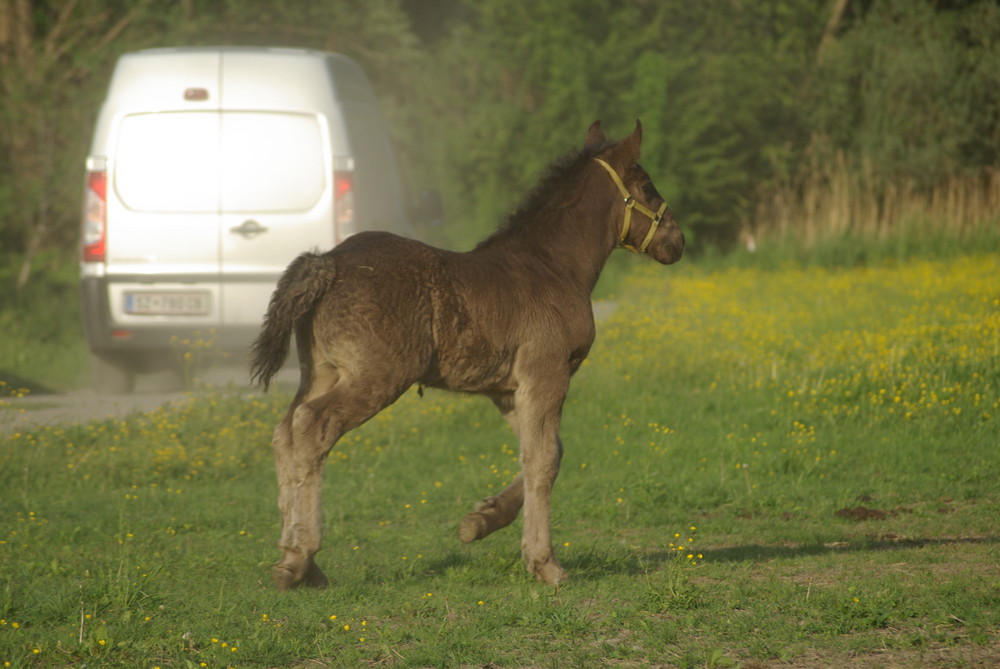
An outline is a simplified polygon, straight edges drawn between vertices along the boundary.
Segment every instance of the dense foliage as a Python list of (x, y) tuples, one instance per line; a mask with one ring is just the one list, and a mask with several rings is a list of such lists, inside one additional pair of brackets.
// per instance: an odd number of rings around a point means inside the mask
[(1000, 135), (1000, 8), (991, 0), (831, 0), (827, 2), (718, 0), (713, 2), (566, 0), (377, 0), (174, 2), (0, 0), (0, 237), (6, 285), (28, 283), (33, 267), (46, 271), (70, 259), (76, 242), (82, 166), (92, 122), (116, 56), (125, 51), (154, 46), (204, 44), (273, 44), (344, 51), (361, 62), (375, 82), (415, 189), (441, 189), (450, 216), (444, 228), (428, 232), (438, 242), (465, 248), (489, 231), (550, 160), (578, 144), (589, 121), (602, 117), (613, 134), (625, 133), (639, 116), (648, 128), (644, 160), (692, 238), (731, 242), (759, 202), (786, 190), (799, 197), (809, 175), (835, 163), (845, 172), (864, 172), (876, 205), (896, 184), (907, 183), (919, 194), (958, 176), (980, 178), (997, 170)]

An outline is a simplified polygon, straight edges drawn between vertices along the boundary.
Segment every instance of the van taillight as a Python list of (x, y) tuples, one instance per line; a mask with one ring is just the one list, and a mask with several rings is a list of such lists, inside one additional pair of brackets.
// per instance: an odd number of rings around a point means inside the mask
[(106, 171), (102, 170), (88, 172), (84, 206), (82, 240), (82, 258), (84, 262), (104, 262), (106, 253), (106, 199), (107, 177)]
[(334, 205), (333, 214), (334, 220), (335, 242), (339, 243), (356, 232), (355, 225), (355, 214), (354, 181), (353, 172), (347, 171), (334, 171)]

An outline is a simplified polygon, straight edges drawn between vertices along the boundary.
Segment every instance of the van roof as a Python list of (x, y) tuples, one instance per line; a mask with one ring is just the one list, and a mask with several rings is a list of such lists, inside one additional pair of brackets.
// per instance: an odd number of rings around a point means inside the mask
[[(339, 103), (377, 104), (370, 82), (358, 64), (345, 55), (317, 50), (275, 47), (158, 47), (124, 54), (116, 66), (105, 104), (118, 112), (252, 108), (258, 110), (295, 111), (317, 111)], [(204, 93), (190, 94), (186, 92), (198, 90)]]

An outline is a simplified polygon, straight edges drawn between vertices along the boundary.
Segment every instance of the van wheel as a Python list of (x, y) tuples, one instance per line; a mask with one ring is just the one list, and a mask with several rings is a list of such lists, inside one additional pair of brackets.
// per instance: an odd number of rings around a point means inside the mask
[(96, 354), (91, 354), (93, 384), (96, 391), (103, 394), (126, 394), (131, 392), (135, 386), (136, 374), (123, 361), (104, 358)]

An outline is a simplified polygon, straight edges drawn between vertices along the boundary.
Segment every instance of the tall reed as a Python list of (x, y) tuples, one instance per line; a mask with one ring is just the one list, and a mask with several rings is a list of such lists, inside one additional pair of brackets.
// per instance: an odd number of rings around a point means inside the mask
[(813, 249), (833, 240), (848, 238), (871, 241), (911, 240), (932, 242), (943, 239), (968, 242), (986, 237), (995, 239), (1000, 225), (1000, 169), (992, 168), (976, 175), (953, 177), (930, 188), (921, 187), (913, 178), (886, 182), (878, 176), (870, 161), (863, 161), (857, 169), (843, 152), (838, 152), (829, 160), (811, 160), (794, 176), (766, 190), (754, 208), (752, 215), (742, 222), (742, 241), (749, 247), (768, 243), (791, 242), (807, 249)]

